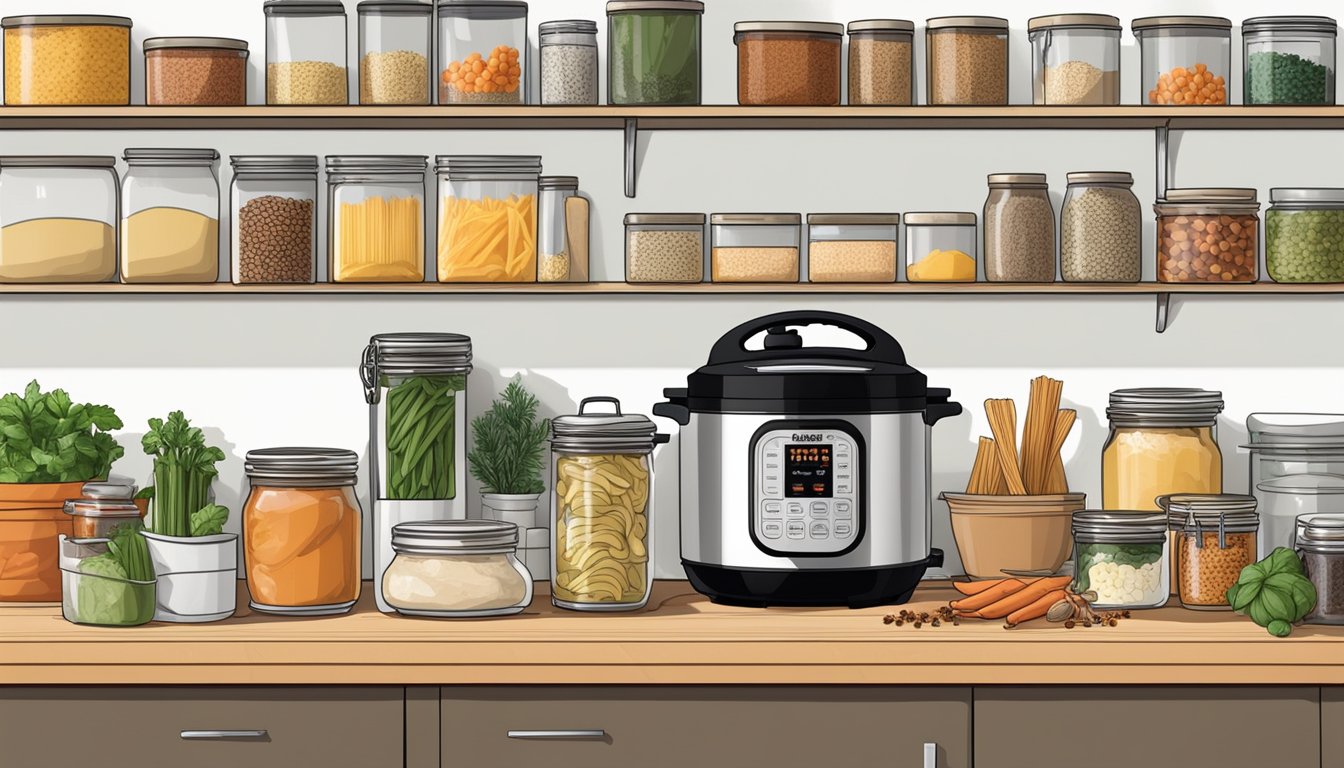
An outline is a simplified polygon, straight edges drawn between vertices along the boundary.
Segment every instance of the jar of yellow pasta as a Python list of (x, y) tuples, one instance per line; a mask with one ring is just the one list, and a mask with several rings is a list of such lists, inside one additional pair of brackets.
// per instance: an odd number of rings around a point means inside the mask
[(438, 175), (439, 215), (437, 272), (439, 282), (470, 283), (533, 283), (538, 279), (537, 258), (538, 198), (541, 161), (540, 156), (438, 156), (435, 163)]
[[(581, 401), (578, 414), (557, 417), (552, 423), (552, 454), (554, 542), (552, 564), (552, 603), (561, 608), (584, 611), (627, 611), (645, 607), (652, 583), (652, 533), (651, 514), (653, 490), (652, 452), (655, 444), (667, 441), (647, 415), (623, 414), (618, 399), (610, 397), (590, 397)], [(588, 413), (588, 405), (601, 402), (613, 405), (613, 413)]]
[(130, 99), (131, 18), (101, 15), (29, 15), (0, 18), (4, 33), (4, 70), (5, 104), (12, 105), (129, 105)]
[(340, 283), (403, 282), (422, 282), (424, 278), (424, 212), (426, 155), (364, 156), (345, 155), (326, 157), (328, 192), (328, 256), (330, 281)]

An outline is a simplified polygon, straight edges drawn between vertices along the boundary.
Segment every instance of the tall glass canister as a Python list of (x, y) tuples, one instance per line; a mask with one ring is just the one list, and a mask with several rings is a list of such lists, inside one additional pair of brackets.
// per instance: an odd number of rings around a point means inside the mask
[(269, 0), (262, 5), (266, 20), (266, 103), (272, 105), (343, 105), (348, 103), (346, 28), (346, 16), (343, 4), (332, 0)]
[(589, 201), (578, 193), (579, 178), (574, 176), (541, 176), (539, 180), (538, 243), (538, 282), (587, 282), (589, 271)]
[[(392, 333), (375, 335), (365, 349), (360, 371), (370, 412), (369, 471), (373, 509), (373, 580), (380, 585), (385, 570), (395, 557), (391, 542), (392, 527), (401, 523), (466, 518), (465, 481), (468, 375), (472, 369), (472, 346), (469, 336), (447, 333)], [(382, 612), (394, 612), (379, 590), (375, 590), (378, 607)]]
[(438, 7), (439, 104), (491, 104), (514, 105), (527, 103), (526, 90), (528, 40), (527, 21), (528, 4), (519, 0), (440, 0)]
[(539, 28), (540, 76), (540, 104), (545, 105), (595, 105), (599, 103), (597, 29), (596, 23), (589, 20), (559, 20), (542, 23)]
[(376, 104), (426, 105), (432, 103), (430, 67), (433, 4), (408, 0), (366, 0), (357, 5), (359, 32), (359, 104)]
[(121, 279), (123, 283), (211, 283), (218, 279), (220, 195), (214, 166), (219, 156), (214, 149), (191, 149), (127, 148), (124, 155), (128, 168), (122, 183), (120, 243)]
[(232, 156), (231, 161), (234, 171), (231, 193), (231, 229), (232, 279), (235, 284), (313, 283), (316, 276), (317, 156)]

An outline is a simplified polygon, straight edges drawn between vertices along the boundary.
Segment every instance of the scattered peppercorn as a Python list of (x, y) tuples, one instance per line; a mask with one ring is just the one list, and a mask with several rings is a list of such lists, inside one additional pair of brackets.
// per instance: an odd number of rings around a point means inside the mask
[(1076, 626), (1076, 622), (1071, 619), (1065, 622), (1064, 625), (1066, 629), (1072, 629)]

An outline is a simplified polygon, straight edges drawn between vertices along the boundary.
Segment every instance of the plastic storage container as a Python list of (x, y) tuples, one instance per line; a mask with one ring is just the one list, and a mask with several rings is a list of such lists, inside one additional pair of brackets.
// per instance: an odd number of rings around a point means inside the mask
[(113, 156), (0, 156), (0, 283), (103, 282), (115, 279), (117, 265), (116, 234), (119, 184)]
[(1160, 498), (1159, 503), (1168, 513), (1170, 528), (1174, 532), (1180, 600), (1184, 607), (1200, 610), (1231, 610), (1225, 593), (1237, 582), (1243, 568), (1257, 562), (1259, 519), (1255, 497), (1230, 494), (1180, 494)]
[(145, 97), (147, 105), (242, 106), (247, 104), (248, 43), (243, 40), (213, 37), (158, 37), (145, 40), (143, 46), (145, 61)]
[(974, 282), (976, 278), (976, 255), (977, 249), (976, 214), (969, 212), (913, 212), (905, 214), (906, 236), (906, 281), (911, 282)]
[(1117, 17), (1101, 14), (1064, 14), (1031, 18), (1028, 22), (1028, 40), (1032, 43), (1033, 103), (1040, 105), (1118, 105), (1120, 101), (1120, 41), (1122, 26)]
[(850, 22), (847, 27), (849, 40), (848, 81), (848, 103), (852, 105), (889, 105), (906, 106), (914, 103), (913, 22), (907, 20), (887, 19), (869, 19)]
[(263, 5), (266, 22), (266, 103), (273, 105), (343, 105), (348, 103), (347, 77), (346, 18), (343, 3), (330, 0), (267, 0)]
[(1200, 16), (1159, 16), (1133, 19), (1132, 29), (1141, 49), (1140, 103), (1155, 105), (1224, 105), (1229, 103), (1230, 51), (1231, 21), (1223, 17)]
[(841, 103), (841, 55), (845, 26), (833, 23), (797, 21), (745, 21), (734, 24), (734, 41), (737, 53), (737, 100), (740, 105), (783, 105), (832, 106)]
[(401, 615), (446, 618), (475, 618), (517, 614), (530, 604), (533, 593), (533, 577), (516, 555), (521, 531), (515, 524), (488, 520), (451, 520), (401, 523), (391, 530), (391, 544), (395, 557), (380, 579), (382, 598)]
[(801, 215), (784, 213), (780, 214), (714, 214), (710, 217), (711, 231), (711, 281), (716, 282), (776, 282), (787, 283), (799, 281), (800, 261), (799, 250)]
[(1156, 276), (1160, 282), (1225, 282), (1252, 283), (1258, 279), (1258, 204), (1255, 190), (1250, 188), (1186, 188), (1167, 190), (1165, 199), (1158, 200), (1154, 206), (1157, 218)]
[(1242, 23), (1243, 65), (1243, 102), (1249, 105), (1284, 104), (1335, 105), (1335, 83), (1337, 23), (1333, 18), (1315, 16), (1267, 16), (1247, 19)]
[[(592, 396), (581, 400), (577, 414), (556, 417), (552, 422), (551, 450), (553, 483), (552, 508), (554, 534), (552, 584), (552, 603), (558, 607), (583, 611), (633, 611), (646, 606), (653, 579), (653, 445), (667, 440), (646, 415), (623, 414), (617, 398)], [(589, 413), (588, 405), (601, 402), (613, 404), (614, 413)]]
[(214, 149), (188, 149), (128, 148), (123, 155), (129, 167), (122, 182), (120, 241), (121, 279), (123, 283), (209, 283), (218, 280), (220, 195), (215, 169), (219, 154)]
[(540, 75), (541, 80), (540, 101), (541, 105), (595, 105), (599, 103), (599, 78), (596, 22), (588, 20), (560, 20), (542, 23), (539, 28)]
[(1016, 174), (990, 174), (988, 178), (989, 194), (983, 211), (985, 276), (989, 282), (1049, 283), (1055, 280), (1055, 220), (1045, 174), (1026, 173)]
[(64, 512), (71, 517), (72, 539), (106, 538), (113, 529), (123, 525), (140, 523), (146, 508), (137, 504), (135, 499), (136, 489), (134, 485), (104, 482), (90, 482), (83, 485), (79, 498), (65, 502)]
[(701, 101), (701, 26), (705, 3), (695, 0), (610, 0), (606, 6), (608, 25), (608, 103), (615, 105), (699, 105)]
[(432, 22), (433, 6), (429, 3), (410, 1), (365, 0), (357, 5), (360, 61), (359, 68), (359, 104), (389, 104), (424, 105), (432, 103), (432, 83), (430, 63), (433, 26)]
[(537, 282), (587, 282), (589, 266), (589, 208), (587, 199), (578, 195), (579, 179), (573, 176), (541, 176), (539, 180), (538, 257)]
[(1302, 561), (1304, 573), (1312, 583), (1317, 595), (1316, 606), (1303, 618), (1306, 623), (1337, 625), (1344, 624), (1344, 516), (1329, 514), (1303, 515), (1297, 523), (1295, 548)]
[(423, 282), (425, 250), (424, 243), (425, 172), (427, 157), (418, 155), (396, 156), (327, 156), (329, 279), (333, 282)]
[(1082, 511), (1073, 513), (1072, 528), (1074, 544), (1074, 581), (1071, 587), (1076, 594), (1094, 590), (1098, 596), (1092, 607), (1100, 609), (1156, 608), (1165, 604), (1170, 594), (1168, 551), (1168, 517), (1162, 513), (1114, 511)]
[(1103, 507), (1108, 510), (1157, 510), (1156, 499), (1160, 496), (1183, 493), (1217, 494), (1222, 492), (1222, 454), (1217, 441), (1216, 424), (1224, 405), (1221, 392), (1197, 389), (1151, 388), (1115, 390), (1111, 393), (1106, 413), (1110, 424), (1102, 459)]
[(1260, 483), (1253, 488), (1259, 507), (1261, 526), (1256, 560), (1265, 558), (1277, 547), (1293, 548), (1297, 517), (1304, 515), (1327, 514), (1344, 515), (1344, 475), (1301, 474), (1277, 478)]
[(439, 104), (525, 104), (528, 48), (527, 3), (516, 0), (439, 0), (438, 11)]
[(1253, 495), (1260, 483), (1292, 475), (1323, 474), (1344, 476), (1344, 414), (1268, 413), (1252, 413), (1246, 420), (1249, 442), (1244, 448), (1248, 449), (1250, 484)]
[(540, 156), (514, 156), (457, 155), (435, 157), (438, 176), (439, 218), (437, 257), (439, 282), (496, 283), (528, 283), (537, 281), (537, 252), (538, 198), (541, 161)]
[(4, 34), (4, 67), (5, 101), (7, 105), (130, 105), (131, 34), (132, 20), (128, 17), (100, 15), (29, 15), (0, 18)]
[(807, 218), (809, 235), (808, 256), (808, 279), (812, 282), (895, 282), (900, 214), (810, 214)]
[(1002, 18), (979, 16), (953, 16), (928, 19), (926, 23), (926, 54), (927, 100), (930, 105), (1006, 105), (1008, 101), (1008, 21)]
[(1270, 190), (1270, 205), (1265, 214), (1265, 254), (1267, 271), (1272, 280), (1282, 283), (1344, 283), (1344, 188), (1275, 188)]
[(705, 215), (697, 213), (631, 213), (624, 216), (626, 281), (630, 283), (702, 283), (704, 276), (704, 241)]
[(1068, 185), (1061, 214), (1061, 273), (1065, 281), (1132, 283), (1140, 281), (1142, 265), (1141, 242), (1142, 216), (1140, 203), (1132, 191), (1133, 177), (1127, 172), (1076, 172), (1067, 174)]
[(109, 554), (108, 540), (104, 538), (72, 539), (62, 535), (59, 539), (63, 618), (73, 623), (100, 626), (136, 626), (148, 623), (154, 617), (156, 580), (140, 581), (105, 574), (106, 570), (86, 561)]
[(231, 240), (232, 282), (238, 284), (314, 283), (316, 275), (317, 212), (318, 200), (318, 160), (316, 156), (252, 156), (232, 156), (233, 178), (231, 189)]

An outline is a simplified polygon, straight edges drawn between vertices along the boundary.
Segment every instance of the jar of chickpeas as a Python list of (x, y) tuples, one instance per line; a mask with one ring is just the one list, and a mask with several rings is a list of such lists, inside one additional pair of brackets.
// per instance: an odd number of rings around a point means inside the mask
[(1195, 106), (1228, 104), (1228, 78), (1231, 72), (1230, 55), (1231, 22), (1228, 18), (1207, 16), (1167, 16), (1137, 18), (1132, 23), (1133, 34), (1138, 39), (1141, 53), (1141, 104)]
[(9, 105), (129, 105), (130, 99), (131, 18), (118, 16), (96, 15), (31, 15), (0, 18), (4, 33), (4, 71), (5, 103)]
[(528, 103), (526, 97), (527, 3), (520, 0), (441, 0), (438, 5), (439, 104), (515, 105)]
[(1185, 188), (1167, 190), (1165, 198), (1156, 202), (1157, 226), (1156, 277), (1161, 282), (1251, 283), (1258, 279), (1258, 205), (1255, 188)]

